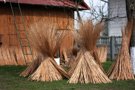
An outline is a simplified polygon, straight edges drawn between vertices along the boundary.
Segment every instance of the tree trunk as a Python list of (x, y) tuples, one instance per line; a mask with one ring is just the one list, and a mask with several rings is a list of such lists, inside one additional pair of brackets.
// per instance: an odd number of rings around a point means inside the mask
[(133, 29), (131, 39), (131, 47), (135, 47), (135, 18), (134, 16), (133, 25)]
[(130, 51), (131, 55), (131, 61), (133, 69), (134, 76), (135, 74), (135, 16), (134, 18), (133, 25), (133, 29), (131, 39)]
[(127, 0), (127, 7), (128, 5), (127, 10), (128, 14), (127, 14), (129, 19), (131, 19), (132, 17), (133, 21), (133, 29), (131, 38), (130, 51), (131, 57), (131, 61), (133, 68), (134, 76), (135, 74), (135, 1), (133, 0)]

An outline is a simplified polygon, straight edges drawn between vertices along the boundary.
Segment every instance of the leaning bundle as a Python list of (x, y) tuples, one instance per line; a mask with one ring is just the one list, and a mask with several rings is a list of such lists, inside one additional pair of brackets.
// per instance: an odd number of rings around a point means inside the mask
[(43, 57), (40, 56), (36, 57), (30, 65), (19, 75), (25, 77), (26, 77), (32, 74), (38, 67), (41, 63), (42, 62), (42, 58)]
[(66, 78), (70, 78), (69, 77), (65, 71), (58, 65), (57, 64), (54, 59), (54, 56), (57, 50), (59, 49), (60, 43), (62, 36), (63, 35), (58, 35), (56, 30), (55, 29), (53, 25), (49, 25), (44, 23), (40, 21), (41, 22), (36, 23), (33, 25), (31, 30), (29, 34), (29, 38), (33, 47), (34, 51), (36, 51), (38, 55), (38, 57), (31, 63), (32, 64), (28, 66), (26, 70), (21, 73), (21, 76), (25, 76), (23, 77), (29, 76), (30, 81), (31, 80), (42, 81), (49, 81), (60, 80), (66, 77)]
[(97, 48), (97, 52), (100, 62), (102, 63), (106, 62), (107, 56), (107, 49), (108, 51), (107, 46), (101, 46)]
[(93, 84), (98, 83), (106, 83), (111, 82), (108, 78), (103, 72), (100, 68), (99, 66), (95, 61), (93, 57), (90, 52), (85, 50), (81, 50), (78, 55), (76, 67), (75, 65), (75, 69), (69, 81), (67, 82), (72, 83), (79, 83), (77, 82), (82, 83), (95, 83)]
[(42, 61), (42, 62), (37, 69), (29, 78), (30, 80), (43, 81), (50, 81), (59, 80), (63, 79), (63, 77), (69, 78), (69, 77), (66, 73), (61, 67), (56, 64), (56, 63), (52, 58), (48, 57), (46, 59)]
[(82, 46), (86, 48), (88, 49), (86, 50), (89, 50), (97, 63), (99, 64), (102, 69), (102, 66), (99, 59), (97, 52), (97, 48), (96, 45), (97, 41), (100, 36), (100, 33), (103, 29), (103, 23), (100, 23), (102, 22), (95, 24), (97, 25), (92, 25), (94, 24), (90, 21), (86, 21), (88, 22), (83, 22), (85, 23), (81, 26), (79, 31), (80, 37), (79, 44), (80, 42)]
[[(80, 32), (80, 37), (81, 37), (79, 42), (81, 42), (81, 49), (77, 55), (76, 60), (75, 58), (76, 63), (71, 69), (69, 72), (69, 73), (71, 76), (71, 77), (68, 82), (71, 83), (108, 83), (112, 81), (104, 74), (104, 73), (99, 65), (96, 61), (95, 59), (98, 59), (94, 57), (94, 52), (96, 51), (96, 47), (95, 45), (97, 44), (95, 44), (100, 34), (98, 34), (102, 31), (99, 29), (97, 29), (100, 31), (94, 31), (93, 24), (90, 22), (86, 22), (81, 28), (82, 30)], [(102, 23), (98, 23), (96, 26), (99, 28), (99, 27), (102, 28)]]
[[(122, 32), (122, 45), (119, 53), (116, 60), (113, 64), (109, 70), (108, 75), (110, 79), (123, 80), (134, 79), (133, 71), (132, 70), (130, 58), (129, 51), (129, 43), (131, 35), (131, 29), (132, 31), (131, 26), (130, 24), (132, 23), (129, 24), (128, 22), (128, 24), (125, 31)], [(130, 28), (127, 28), (128, 27)]]

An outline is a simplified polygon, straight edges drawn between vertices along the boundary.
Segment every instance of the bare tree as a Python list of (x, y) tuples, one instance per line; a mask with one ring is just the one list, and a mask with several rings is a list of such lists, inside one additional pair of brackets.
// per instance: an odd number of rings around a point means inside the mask
[(131, 47), (135, 47), (135, 38), (134, 40), (135, 36), (135, 1), (133, 0), (128, 0), (126, 1), (127, 3), (127, 7), (128, 17), (129, 21), (131, 19), (133, 19), (134, 24), (133, 22), (134, 26), (133, 24), (134, 28), (133, 26), (133, 31), (131, 41)]
[(106, 19), (108, 15), (108, 11), (107, 6), (108, 5), (107, 1), (98, 0), (101, 2), (97, 5), (95, 5), (93, 4), (94, 0), (93, 0), (90, 2), (91, 10), (87, 13), (90, 13), (90, 18), (95, 21), (96, 20)]
[(129, 19), (133, 19), (133, 29), (131, 39), (131, 46), (130, 44), (131, 52), (131, 58), (133, 69), (134, 75), (135, 73), (135, 54), (134, 56), (135, 52), (135, 1), (133, 0), (126, 0), (127, 4), (127, 5), (128, 19), (131, 20)]

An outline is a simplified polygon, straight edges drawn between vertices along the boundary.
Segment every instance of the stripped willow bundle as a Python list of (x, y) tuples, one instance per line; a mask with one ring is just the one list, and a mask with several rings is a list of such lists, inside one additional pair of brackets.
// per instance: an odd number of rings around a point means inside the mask
[(38, 67), (41, 63), (42, 62), (42, 58), (43, 57), (40, 56), (36, 57), (36, 59), (34, 59), (32, 63), (19, 75), (25, 77), (26, 77), (32, 74)]
[(81, 50), (78, 55), (77, 59), (77, 63), (75, 67), (74, 66), (74, 71), (69, 81), (67, 82), (72, 83), (79, 83), (77, 82), (82, 83), (95, 83), (93, 84), (98, 83), (107, 83), (112, 81), (110, 80), (109, 79), (103, 72), (100, 68), (99, 66), (95, 61), (90, 52), (85, 50)]
[(103, 29), (103, 23), (100, 22), (95, 25), (93, 25), (92, 21), (86, 21), (88, 22), (84, 22), (84, 23), (80, 28), (79, 32), (80, 36), (80, 41), (81, 39), (80, 43), (81, 43), (83, 47), (87, 48), (87, 50), (89, 50), (97, 63), (99, 64), (102, 69), (102, 66), (99, 59), (97, 52), (97, 48), (96, 45), (97, 41), (100, 36), (100, 33)]
[(63, 37), (62, 33), (61, 35), (60, 33), (59, 36), (53, 25), (49, 24), (51, 25), (46, 24), (41, 21), (32, 25), (32, 28), (29, 34), (29, 38), (33, 47), (33, 49), (37, 52), (38, 56), (32, 63), (32, 64), (27, 67), (29, 68), (25, 68), (27, 69), (21, 73), (21, 76), (25, 76), (23, 77), (29, 76), (30, 81), (31, 80), (42, 81), (49, 81), (60, 80), (66, 77), (67, 78), (69, 78), (68, 74), (58, 65), (57, 64), (54, 59), (54, 56), (56, 52), (59, 48), (61, 40)]
[[(95, 45), (97, 44), (95, 44), (100, 34), (98, 34), (102, 31), (101, 30), (96, 28), (102, 28), (103, 23), (99, 23), (94, 27), (92, 23), (93, 22), (85, 22), (81, 28), (81, 29), (79, 33), (81, 38), (79, 39), (82, 41), (78, 41), (81, 43), (81, 49), (77, 55), (76, 60), (75, 58), (76, 63), (75, 64), (68, 73), (70, 73), (68, 74), (72, 76), (71, 77), (68, 82), (69, 83), (108, 83), (112, 81), (105, 75), (100, 66), (96, 61), (95, 59), (96, 59), (99, 57), (95, 58), (94, 55), (95, 50), (96, 52), (96, 47)], [(94, 29), (95, 28), (97, 29)], [(97, 30), (99, 31), (96, 31)]]
[(133, 23), (131, 22), (129, 22), (125, 30), (126, 31), (122, 31), (122, 45), (119, 53), (116, 60), (112, 65), (108, 72), (108, 75), (110, 79), (123, 80), (134, 79), (133, 71), (132, 70), (130, 58), (129, 51), (129, 44), (131, 36), (132, 31), (132, 27), (131, 29)]
[(108, 51), (107, 46), (102, 46), (97, 48), (97, 52), (99, 59), (101, 63), (105, 62), (107, 58), (107, 49)]

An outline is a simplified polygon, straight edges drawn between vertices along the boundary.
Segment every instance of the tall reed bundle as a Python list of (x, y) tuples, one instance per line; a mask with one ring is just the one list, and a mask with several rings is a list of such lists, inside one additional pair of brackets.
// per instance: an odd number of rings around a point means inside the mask
[(107, 46), (102, 46), (97, 48), (97, 52), (99, 59), (101, 63), (106, 62), (107, 56), (107, 50), (108, 52)]
[(56, 52), (59, 48), (61, 41), (62, 37), (63, 38), (62, 34), (60, 34), (58, 35), (56, 30), (55, 30), (54, 26), (50, 24), (51, 25), (46, 24), (41, 21), (40, 22), (33, 24), (32, 28), (29, 34), (29, 38), (31, 42), (33, 47), (38, 54), (39, 54), (37, 58), (38, 59), (35, 59), (33, 63), (26, 68), (26, 70), (21, 73), (21, 76), (29, 76), (30, 81), (31, 80), (42, 81), (47, 81), (60, 80), (66, 77), (67, 78), (69, 78), (68, 74), (58, 65), (57, 64), (54, 60), (54, 56)]
[[(22, 51), (20, 48), (16, 47), (7, 47), (4, 46), (0, 47), (0, 65), (26, 65), (26, 63), (23, 56)], [(27, 64), (29, 62), (27, 59)]]
[(132, 27), (131, 29), (132, 25), (129, 24), (132, 24), (130, 21), (125, 29), (125, 31), (122, 31), (122, 45), (119, 53), (116, 60), (112, 65), (108, 72), (108, 75), (110, 79), (123, 80), (134, 79), (133, 71), (132, 70), (130, 58), (129, 51), (129, 42), (131, 37)]
[(41, 56), (37, 56), (39, 57), (36, 57), (30, 65), (19, 75), (25, 77), (26, 77), (32, 74), (33, 72), (34, 74), (34, 71), (38, 68), (42, 61), (42, 57)]
[[(73, 66), (69, 72), (69, 73), (71, 76), (71, 77), (68, 82), (71, 83), (108, 83), (112, 81), (104, 74), (104, 73), (97, 62), (96, 62), (95, 58), (96, 59), (93, 54), (95, 50), (96, 46), (95, 45), (97, 44), (95, 44), (99, 36), (99, 34), (101, 31), (102, 23), (98, 23), (95, 27), (95, 30), (93, 25), (92, 22), (85, 22), (83, 26), (82, 25), (80, 32), (79, 32), (81, 39), (80, 37), (81, 42), (80, 40), (81, 45), (81, 49), (78, 54), (75, 60), (76, 62), (77, 63)], [(101, 29), (96, 29), (99, 28)], [(96, 31), (97, 30), (99, 31)]]
[(92, 22), (90, 21), (86, 22), (84, 22), (84, 23), (80, 28), (80, 29), (79, 33), (82, 41), (81, 42), (82, 46), (86, 47), (88, 51), (89, 50), (90, 51), (95, 60), (100, 66), (102, 68), (99, 58), (97, 53), (97, 49), (96, 45), (97, 41), (100, 36), (100, 33), (103, 29), (103, 23), (99, 22), (101, 23), (98, 23), (94, 26)]

